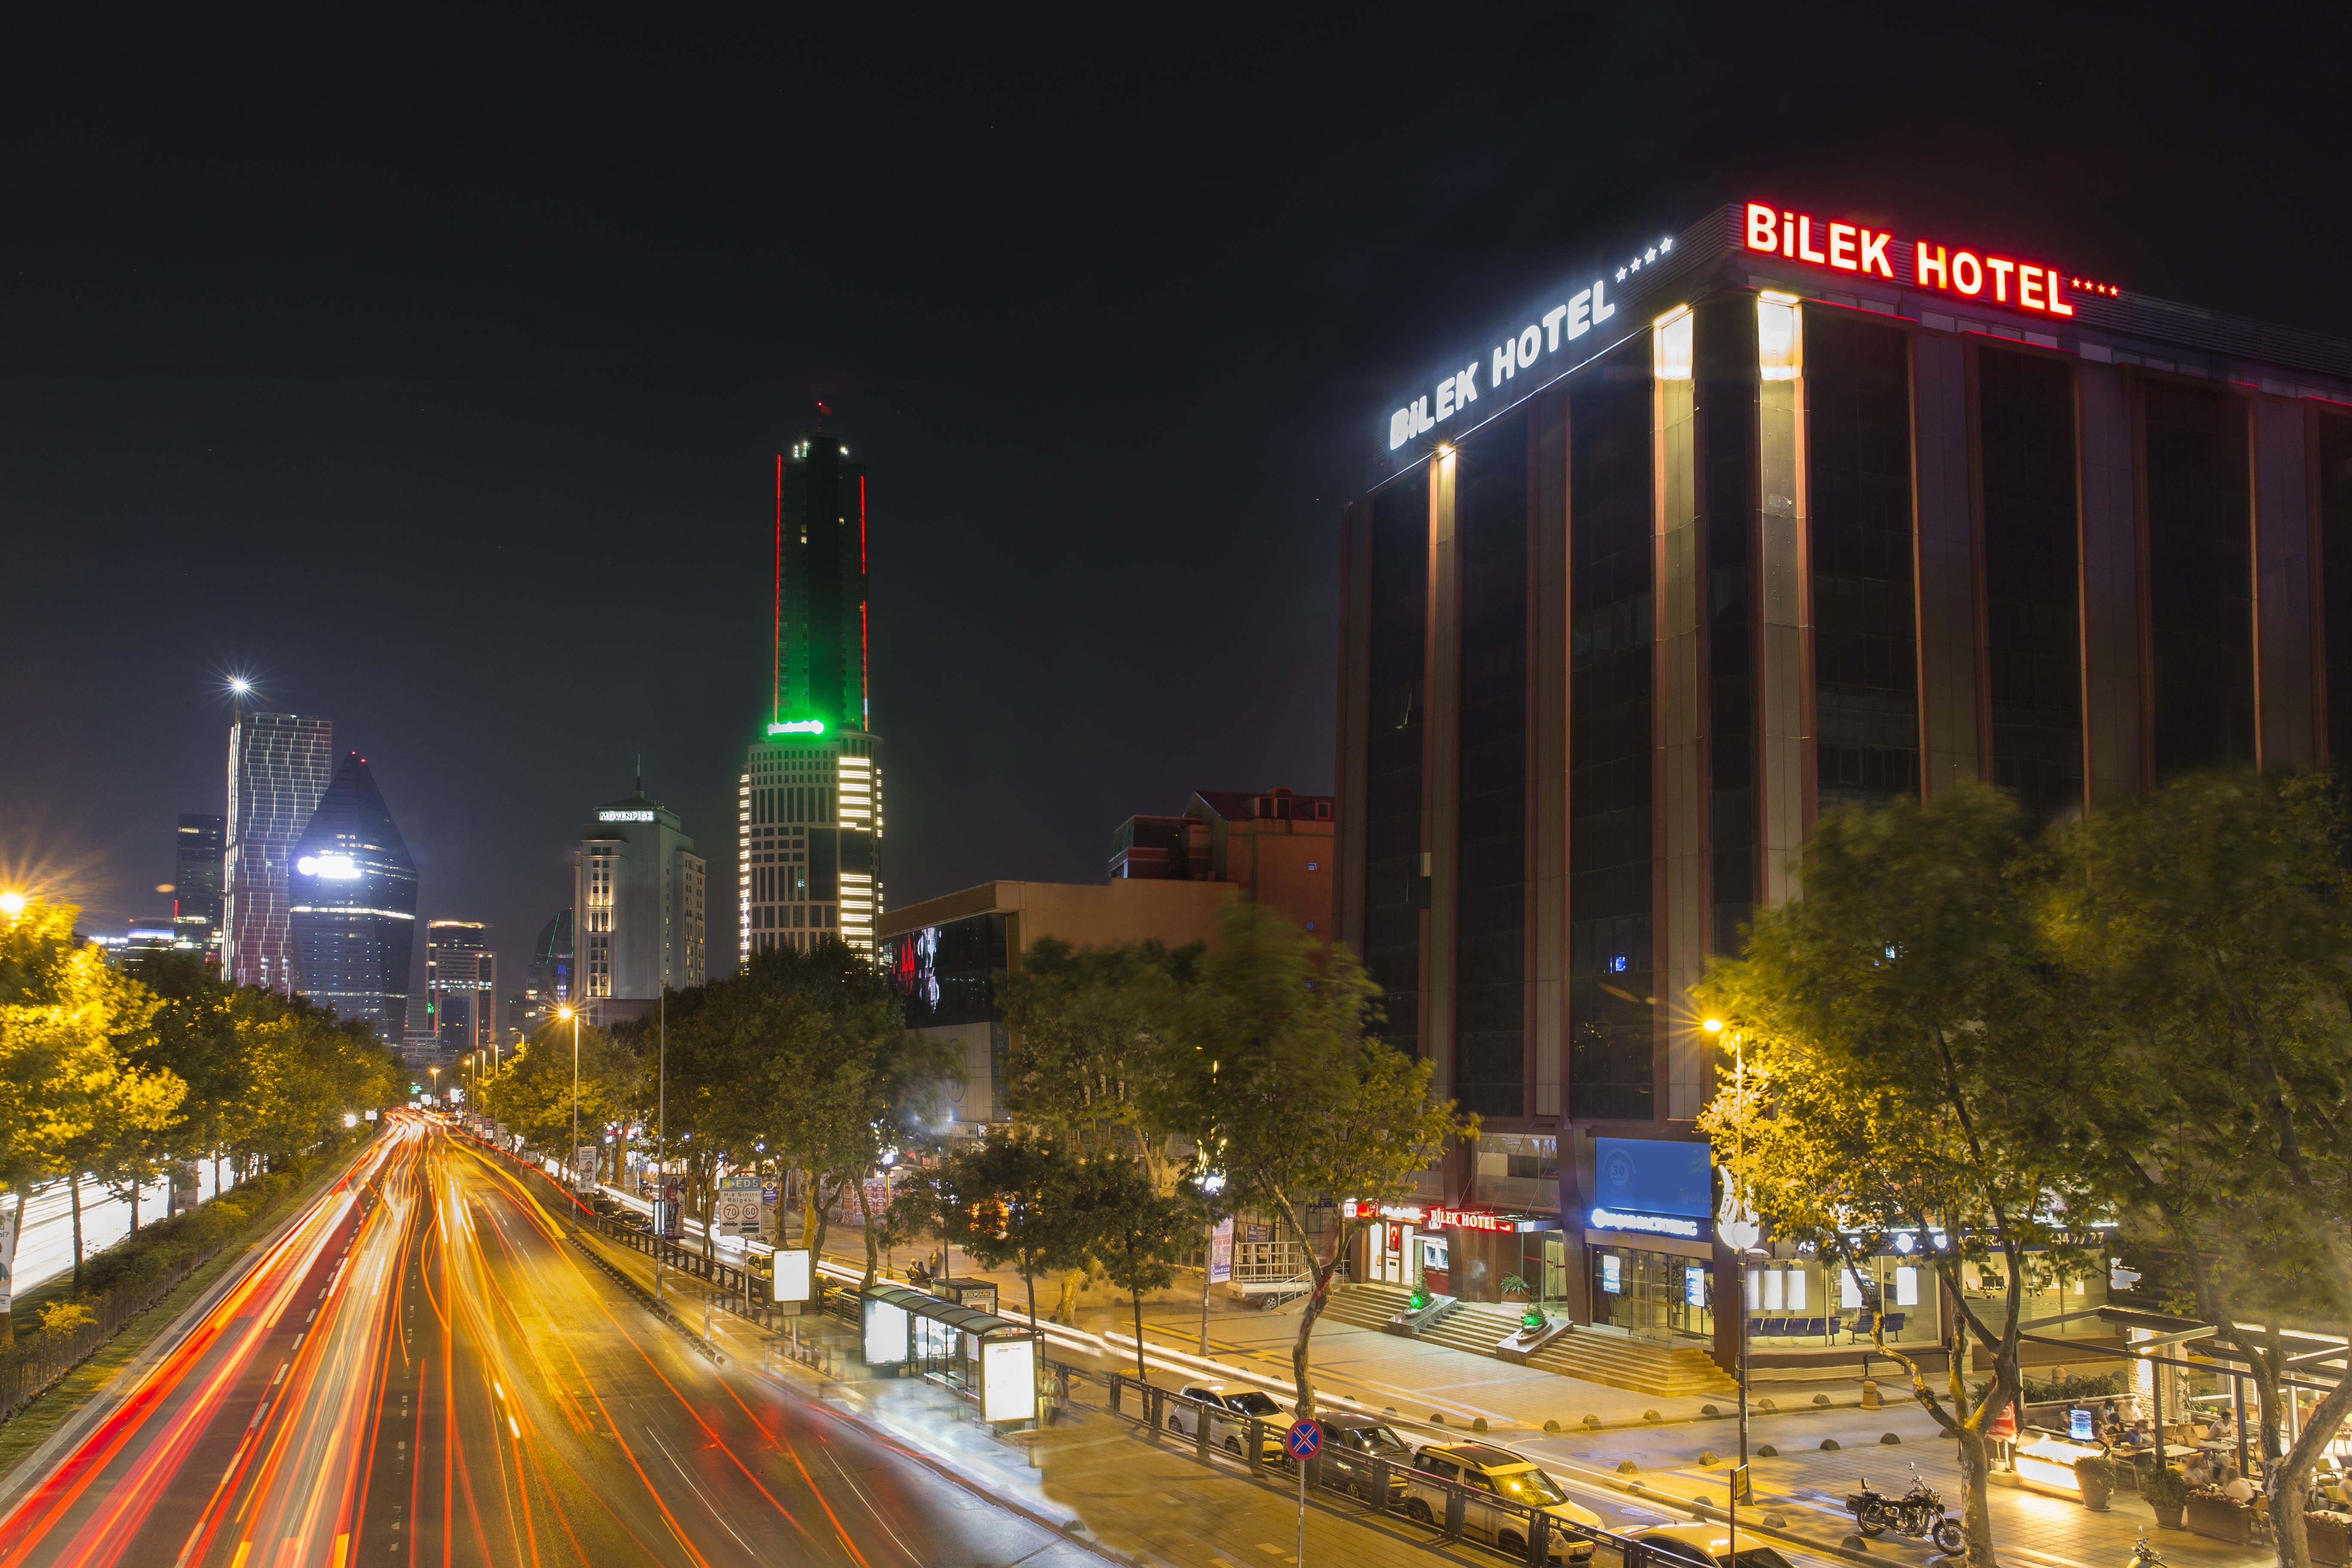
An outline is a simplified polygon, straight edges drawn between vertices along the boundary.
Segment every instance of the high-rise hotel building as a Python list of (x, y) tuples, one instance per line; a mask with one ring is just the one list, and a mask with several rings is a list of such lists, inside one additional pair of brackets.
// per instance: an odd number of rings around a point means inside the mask
[(2094, 810), (2194, 768), (2322, 765), (2352, 753), (2352, 343), (2147, 297), (2003, 239), (1759, 200), (1720, 207), (1685, 231), (1590, 265), (1430, 366), (1427, 380), (1365, 415), (1384, 469), (1343, 522), (1336, 921), (1383, 988), (1388, 1037), (1433, 1063), (1435, 1088), (1485, 1119), (1481, 1136), (1423, 1184), (1429, 1204), (1492, 1221), (1416, 1237), (1412, 1215), (1382, 1218), (1381, 1255), (1418, 1258), (1454, 1293), (1515, 1273), (1632, 1328), (1731, 1342), (1708, 1189), (1694, 1122), (1725, 1065), (1685, 998), (1711, 954), (1735, 950), (1752, 912), (1798, 895), (1795, 856), (1822, 810), (1998, 784), (2040, 820)]
[[(666, 991), (699, 986), (707, 979), (706, 866), (675, 811), (644, 794), (641, 779), (636, 794), (601, 805), (583, 830), (575, 858), (572, 993), (599, 1024), (634, 1016), (646, 1010), (615, 1004), (654, 1004)], [(554, 940), (551, 931), (542, 931), (542, 945)]]
[(738, 784), (739, 959), (781, 947), (806, 951), (829, 935), (870, 956), (882, 900), (878, 847), (883, 830), (880, 739), (871, 732), (867, 678), (866, 476), (844, 446), (823, 430), (776, 458), (772, 703), (761, 737), (749, 745)]
[(331, 721), (296, 715), (238, 713), (230, 735), (224, 890), (223, 973), (233, 984), (290, 992), (298, 982), (289, 893), (297, 845), (326, 792), (335, 769)]

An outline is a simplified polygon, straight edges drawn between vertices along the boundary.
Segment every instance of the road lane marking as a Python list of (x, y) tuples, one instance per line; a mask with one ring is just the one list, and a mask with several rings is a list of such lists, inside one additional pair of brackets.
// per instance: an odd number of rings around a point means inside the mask
[(284, 1379), (289, 1363), (282, 1362), (272, 1380), (269, 1386), (274, 1387)]

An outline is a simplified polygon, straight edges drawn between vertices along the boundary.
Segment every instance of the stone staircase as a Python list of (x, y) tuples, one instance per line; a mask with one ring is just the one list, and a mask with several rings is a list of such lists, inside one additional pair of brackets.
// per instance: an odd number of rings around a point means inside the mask
[[(1581, 1326), (1545, 1346), (1527, 1364), (1549, 1373), (1655, 1396), (1701, 1398), (1737, 1395), (1737, 1384), (1701, 1350), (1660, 1344)], [(1492, 1304), (1460, 1303), (1423, 1328), (1418, 1338), (1444, 1347), (1492, 1357), (1496, 1344), (1517, 1330), (1519, 1308)], [(1352, 1283), (1337, 1286), (1324, 1316), (1367, 1329), (1381, 1330), (1408, 1304), (1409, 1290), (1396, 1286)]]

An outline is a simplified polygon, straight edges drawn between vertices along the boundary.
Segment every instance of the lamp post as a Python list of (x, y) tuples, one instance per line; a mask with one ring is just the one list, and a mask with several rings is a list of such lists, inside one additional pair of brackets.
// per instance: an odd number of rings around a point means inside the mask
[(575, 1194), (575, 1203), (572, 1219), (572, 1231), (577, 1235), (577, 1155), (579, 1148), (579, 1078), (580, 1025), (578, 1009), (566, 1005), (559, 1010), (560, 1016), (570, 1021), (572, 1026), (573, 1082), (572, 1094), (572, 1143), (567, 1152), (568, 1180)]
[[(1717, 1236), (1733, 1248), (1738, 1259), (1739, 1286), (1733, 1301), (1738, 1313), (1738, 1465), (1731, 1482), (1729, 1517), (1731, 1554), (1737, 1558), (1737, 1514), (1740, 1490), (1747, 1483), (1748, 1459), (1748, 1321), (1746, 1300), (1750, 1256), (1760, 1240), (1759, 1224), (1737, 1203), (1728, 1180), (1717, 1217)], [(1744, 1089), (1744, 1035), (1735, 1029), (1729, 1037), (1735, 1058), (1735, 1098), (1739, 1110), (1735, 1124), (1735, 1170), (1744, 1157), (1744, 1127), (1747, 1112)], [(1701, 1025), (1707, 1034), (1720, 1036), (1726, 1028), (1723, 1020), (1709, 1016)]]

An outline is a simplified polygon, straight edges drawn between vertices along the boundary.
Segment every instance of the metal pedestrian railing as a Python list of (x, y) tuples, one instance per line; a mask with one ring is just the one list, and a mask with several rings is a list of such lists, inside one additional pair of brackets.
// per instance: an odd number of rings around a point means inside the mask
[[(1307, 1464), (1308, 1487), (1319, 1494), (1336, 1492), (1350, 1497), (1364, 1513), (1432, 1531), (1442, 1539), (1488, 1548), (1505, 1559), (1532, 1564), (1604, 1564), (1611, 1568), (1689, 1568), (1689, 1564), (1640, 1540), (1561, 1517), (1538, 1506), (1513, 1501), (1482, 1487), (1464, 1484), (1392, 1458), (1335, 1449), (1328, 1446)], [(1044, 1364), (1066, 1388), (1069, 1381), (1097, 1378), (1107, 1384), (1108, 1411), (1136, 1424), (1157, 1441), (1173, 1441), (1206, 1465), (1294, 1486), (1298, 1469), (1279, 1441), (1290, 1421), (1249, 1416), (1119, 1372), (1095, 1374), (1050, 1360)]]
[(0, 1421), (4, 1421), (59, 1382), (75, 1368), (111, 1340), (130, 1321), (160, 1303), (173, 1289), (219, 1254), (226, 1243), (216, 1243), (197, 1251), (161, 1276), (107, 1292), (94, 1304), (95, 1319), (63, 1335), (41, 1331), (19, 1337), (15, 1346), (0, 1354)]

